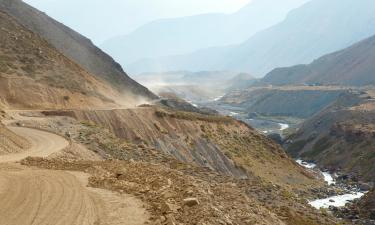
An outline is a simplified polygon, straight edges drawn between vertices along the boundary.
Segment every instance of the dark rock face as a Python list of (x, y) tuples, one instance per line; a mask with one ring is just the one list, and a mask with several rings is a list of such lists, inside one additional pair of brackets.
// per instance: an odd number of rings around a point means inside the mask
[(156, 96), (139, 84), (133, 80), (122, 70), (121, 66), (117, 63), (109, 56), (94, 45), (90, 40), (69, 28), (47, 16), (47, 15), (28, 5), (19, 0), (0, 0), (0, 10), (5, 12), (13, 17), (21, 24), (46, 40), (52, 45), (66, 56), (78, 64), (83, 68), (100, 79), (108, 82), (119, 90), (127, 94), (131, 94), (141, 96), (148, 98), (155, 99)]

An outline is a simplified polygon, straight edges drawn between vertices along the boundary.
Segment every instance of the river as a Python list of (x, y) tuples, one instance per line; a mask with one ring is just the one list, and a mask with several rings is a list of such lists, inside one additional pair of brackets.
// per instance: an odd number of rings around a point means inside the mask
[[(314, 207), (318, 209), (323, 208), (328, 208), (331, 206), (338, 207), (342, 207), (346, 205), (348, 203), (354, 200), (362, 197), (365, 193), (358, 190), (346, 190), (348, 193), (341, 195), (332, 196), (327, 198), (322, 199), (318, 199), (309, 201), (309, 204)], [(322, 174), (324, 178), (328, 185), (332, 185), (336, 183), (336, 182), (333, 175), (328, 172), (323, 172), (319, 170)], [(313, 169), (317, 170), (316, 168), (316, 164), (312, 163), (305, 162), (299, 159), (295, 161), (304, 167), (311, 170)]]

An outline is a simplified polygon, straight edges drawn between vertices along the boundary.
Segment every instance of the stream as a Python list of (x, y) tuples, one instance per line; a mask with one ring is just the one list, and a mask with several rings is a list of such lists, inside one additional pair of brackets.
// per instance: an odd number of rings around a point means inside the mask
[[(362, 197), (365, 193), (358, 190), (346, 190), (347, 192), (346, 194), (333, 196), (326, 198), (309, 201), (309, 204), (315, 208), (319, 209), (322, 208), (329, 208), (330, 206), (339, 207), (343, 207), (348, 203), (354, 200)], [(320, 171), (321, 172), (323, 176), (325, 181), (330, 185), (336, 184), (336, 182), (333, 175), (329, 173)], [(303, 161), (299, 159), (295, 161), (302, 166), (308, 169), (313, 170), (311, 169), (316, 169), (316, 164)]]

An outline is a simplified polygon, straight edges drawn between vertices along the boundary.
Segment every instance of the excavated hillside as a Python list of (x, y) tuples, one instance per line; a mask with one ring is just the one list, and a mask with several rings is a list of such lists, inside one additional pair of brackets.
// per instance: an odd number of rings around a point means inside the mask
[(137, 146), (153, 148), (184, 162), (206, 167), (223, 174), (236, 176), (240, 178), (250, 175), (254, 175), (279, 185), (293, 189), (306, 190), (319, 184), (311, 175), (297, 165), (292, 159), (288, 157), (280, 146), (243, 123), (227, 117), (214, 116), (170, 110), (152, 107), (143, 107), (141, 108), (124, 110), (76, 111), (44, 112), (48, 115), (66, 115), (82, 121), (87, 121), (109, 129), (118, 137)]
[(334, 104), (320, 112), (302, 124), (299, 130), (286, 140), (286, 147), (289, 153), (295, 157), (300, 157), (306, 160), (314, 160), (322, 167), (352, 175), (363, 181), (375, 181), (375, 116), (375, 96), (372, 91), (360, 92), (355, 91), (341, 96)]
[[(172, 111), (158, 108), (145, 107), (136, 109), (104, 111), (45, 111), (41, 113), (34, 111), (23, 115), (31, 116), (22, 122), (25, 127), (32, 127), (59, 134), (93, 152), (107, 161), (94, 162), (90, 159), (78, 157), (74, 158), (70, 151), (46, 159), (38, 158), (29, 158), (21, 162), (26, 166), (36, 166), (43, 169), (77, 171), (90, 173), (89, 186), (108, 189), (137, 196), (147, 205), (147, 209), (152, 215), (152, 224), (167, 224), (171, 222), (187, 224), (282, 224), (295, 225), (336, 224), (335, 220), (329, 215), (307, 205), (306, 197), (315, 198), (310, 191), (302, 191), (311, 188), (318, 192), (322, 184), (319, 180), (308, 178), (312, 175), (296, 165), (269, 140), (264, 137), (259, 138), (257, 133), (240, 122), (224, 117), (210, 117), (198, 114)], [(228, 153), (237, 147), (236, 155), (231, 160), (235, 167), (245, 172), (237, 175), (232, 171), (218, 171), (222, 165), (220, 160), (212, 161), (216, 153), (207, 148), (207, 154), (193, 144), (203, 138), (209, 146), (219, 146), (218, 150)], [(189, 142), (190, 152), (173, 148), (175, 146), (186, 146), (187, 136), (192, 138)], [(193, 154), (207, 161), (203, 166), (189, 158)], [(163, 146), (163, 150), (153, 144), (154, 140), (165, 145), (164, 141), (172, 141), (171, 147)], [(185, 156), (185, 160), (178, 160), (176, 150)], [(288, 179), (299, 179), (292, 185), (285, 184)], [(120, 135), (129, 135), (129, 139), (116, 136), (113, 131)], [(275, 171), (278, 167), (284, 165), (286, 169)], [(192, 202), (186, 203), (188, 198), (193, 198)], [(63, 155), (69, 152), (69, 158)], [(254, 162), (253, 168), (248, 163)], [(39, 116), (44, 119), (36, 120)], [(82, 118), (77, 120), (71, 117)], [(232, 131), (233, 135), (227, 133)]]
[(20, 0), (0, 0), (0, 10), (10, 15), (21, 24), (44, 39), (60, 52), (100, 80), (109, 83), (120, 92), (126, 96), (131, 95), (148, 99), (154, 99), (157, 97), (144, 87), (128, 77), (119, 64), (117, 63), (108, 55), (95, 46), (90, 40), (78, 33), (51, 18), (45, 14), (30, 6)]
[(114, 100), (121, 99), (121, 94), (116, 91), (107, 83), (97, 79), (74, 62), (64, 56), (47, 42), (36, 34), (26, 29), (10, 16), (0, 11), (0, 103), (4, 106), (12, 108), (71, 108), (100, 107), (113, 107), (118, 105)]

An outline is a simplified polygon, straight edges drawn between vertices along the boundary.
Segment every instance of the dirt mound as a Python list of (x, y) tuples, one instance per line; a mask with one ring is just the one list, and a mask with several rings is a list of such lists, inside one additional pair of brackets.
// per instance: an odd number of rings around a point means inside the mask
[(15, 133), (6, 128), (0, 121), (0, 156), (12, 153), (18, 153), (24, 151), (30, 147), (30, 143), (25, 139), (24, 138), (19, 136)]

